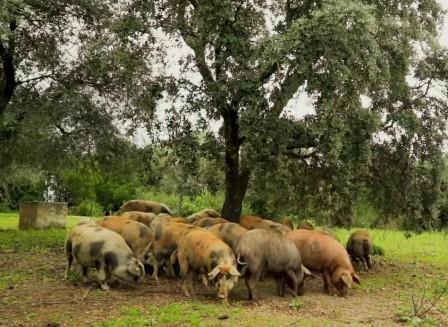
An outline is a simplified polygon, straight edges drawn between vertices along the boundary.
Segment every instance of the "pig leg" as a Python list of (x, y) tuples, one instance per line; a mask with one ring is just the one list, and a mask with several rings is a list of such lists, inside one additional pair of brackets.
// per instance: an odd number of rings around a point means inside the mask
[(167, 262), (166, 269), (167, 267), (167, 276), (171, 278), (175, 278), (176, 276), (173, 266), (170, 262)]
[(331, 288), (332, 283), (331, 281), (331, 277), (330, 273), (326, 270), (324, 270), (323, 274), (324, 284), (324, 288), (325, 292), (329, 295), (333, 295), (333, 292)]
[(209, 288), (209, 283), (206, 275), (205, 274), (201, 274), (200, 278), (201, 277), (202, 284), (207, 288)]
[(159, 281), (158, 275), (159, 263), (157, 262), (155, 262), (153, 266), (153, 272), (152, 277), (157, 281)]
[(73, 260), (73, 256), (71, 252), (69, 253), (67, 253), (67, 261), (66, 268), (65, 272), (64, 279), (68, 279), (68, 277), (71, 267)]
[(185, 296), (189, 297), (194, 295), (193, 285), (194, 271), (190, 270), (192, 271), (189, 271), (184, 279), (182, 286), (182, 290)]
[(284, 296), (285, 288), (285, 276), (282, 274), (280, 274), (275, 277), (277, 285), (277, 291), (278, 295), (282, 297)]
[(369, 255), (368, 254), (365, 258), (366, 263), (367, 267), (367, 269), (368, 271), (372, 269), (372, 267), (371, 256)]
[(88, 281), (87, 275), (88, 273), (88, 267), (84, 266), (82, 266), (82, 279), (83, 283), (87, 283)]
[(253, 284), (254, 282), (254, 278), (252, 276), (248, 275), (246, 275), (245, 279), (245, 283), (248, 289), (249, 300), (251, 300), (256, 301), (254, 295), (254, 288)]
[(104, 262), (97, 262), (96, 266), (97, 272), (97, 277), (100, 284), (101, 289), (106, 290), (104, 291), (109, 291), (110, 289), (106, 282), (108, 275)]
[(287, 278), (288, 276), (293, 283), (293, 296), (297, 296), (298, 292), (298, 287), (299, 283), (298, 278), (294, 271), (290, 269), (289, 268), (286, 272)]

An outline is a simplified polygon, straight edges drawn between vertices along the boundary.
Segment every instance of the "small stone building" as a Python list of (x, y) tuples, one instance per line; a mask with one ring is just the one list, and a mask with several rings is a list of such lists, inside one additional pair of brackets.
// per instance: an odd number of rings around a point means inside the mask
[(27, 202), (20, 204), (20, 210), (19, 229), (22, 229), (37, 228), (35, 229), (52, 227), (59, 228), (65, 228), (66, 224), (67, 210), (67, 203), (63, 202), (39, 202)]

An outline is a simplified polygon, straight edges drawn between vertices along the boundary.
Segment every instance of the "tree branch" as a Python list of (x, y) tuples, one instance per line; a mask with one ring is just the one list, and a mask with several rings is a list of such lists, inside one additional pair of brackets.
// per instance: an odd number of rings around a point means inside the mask
[(270, 99), (274, 104), (272, 110), (276, 115), (280, 115), (283, 109), (287, 103), (297, 91), (298, 89), (304, 81), (304, 78), (298, 72), (294, 72), (289, 74), (281, 84), (280, 87), (276, 88), (271, 94)]
[[(179, 6), (178, 12), (177, 14), (180, 26), (179, 31), (182, 37), (188, 46), (194, 51), (195, 55), (195, 61), (199, 71), (205, 83), (209, 85), (214, 82), (211, 72), (209, 68), (206, 63), (205, 55), (205, 51), (206, 43), (197, 36), (195, 36), (191, 29), (186, 22), (185, 18), (185, 14), (186, 4), (184, 4)], [(196, 1), (190, 1), (194, 7), (195, 11), (198, 10), (198, 5)]]
[(46, 74), (39, 76), (25, 80), (19, 80), (17, 83), (17, 85), (19, 85), (27, 83), (38, 80), (48, 78), (53, 76), (53, 74)]

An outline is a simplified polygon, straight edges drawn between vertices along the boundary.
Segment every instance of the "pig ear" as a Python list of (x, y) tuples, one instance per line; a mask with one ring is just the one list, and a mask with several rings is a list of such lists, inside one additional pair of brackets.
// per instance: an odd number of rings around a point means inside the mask
[(219, 273), (220, 271), (219, 267), (215, 267), (208, 275), (209, 279), (211, 280), (215, 278)]
[(352, 281), (348, 274), (344, 273), (340, 275), (340, 277), (343, 282), (347, 287), (351, 288), (352, 286)]
[(231, 267), (229, 271), (230, 275), (240, 277), (241, 275), (237, 270), (235, 267)]
[(360, 281), (359, 276), (358, 276), (354, 273), (352, 273), (352, 277), (354, 282), (360, 285), (361, 284)]

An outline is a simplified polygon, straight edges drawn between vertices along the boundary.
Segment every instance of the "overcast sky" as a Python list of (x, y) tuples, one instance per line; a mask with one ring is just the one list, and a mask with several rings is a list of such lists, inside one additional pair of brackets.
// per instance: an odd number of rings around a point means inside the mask
[[(298, 118), (300, 118), (306, 115), (314, 112), (312, 101), (305, 93), (299, 89), (294, 98), (290, 100), (285, 109), (285, 113), (290, 114)], [(174, 43), (167, 42), (167, 46), (172, 48), (168, 53), (168, 63), (170, 73), (175, 76), (179, 74), (180, 68), (178, 64), (179, 60), (190, 52), (192, 53), (191, 49), (187, 48), (183, 49), (179, 49)], [(441, 30), (440, 39), (442, 45), (448, 48), (448, 14), (446, 14), (444, 24)], [(140, 145), (148, 144), (149, 139), (146, 134), (144, 128), (142, 128), (134, 135), (134, 142)], [(158, 105), (158, 110), (159, 116), (164, 116), (164, 111), (176, 103), (172, 101), (167, 101)], [(201, 78), (199, 73), (189, 73), (188, 76), (190, 80), (199, 82)], [(448, 0), (439, 0), (443, 8), (448, 11)], [(220, 122), (212, 123), (211, 124), (212, 129), (217, 130), (221, 124)], [(181, 99), (177, 105), (181, 106)]]

